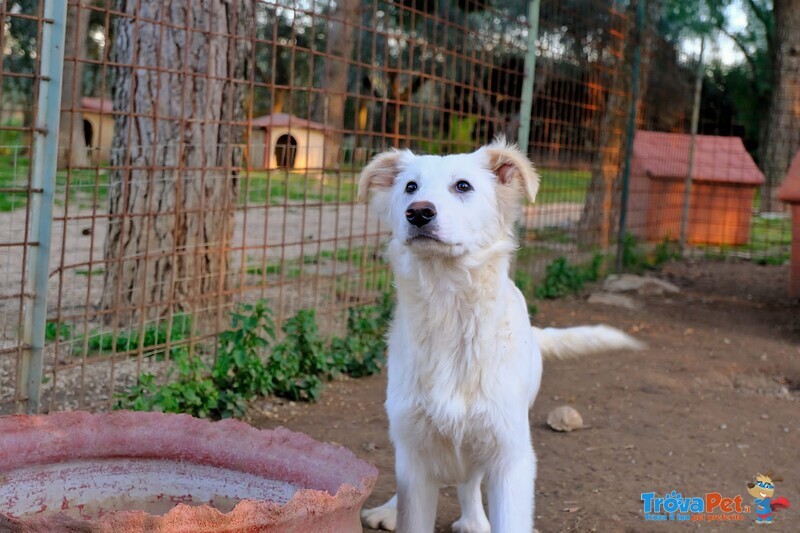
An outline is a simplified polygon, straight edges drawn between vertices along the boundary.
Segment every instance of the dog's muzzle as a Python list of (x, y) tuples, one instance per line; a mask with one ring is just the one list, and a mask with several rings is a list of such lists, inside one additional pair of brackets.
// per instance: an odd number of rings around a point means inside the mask
[(436, 209), (433, 203), (426, 201), (412, 202), (405, 211), (405, 216), (408, 222), (414, 226), (421, 227), (432, 221), (436, 216)]

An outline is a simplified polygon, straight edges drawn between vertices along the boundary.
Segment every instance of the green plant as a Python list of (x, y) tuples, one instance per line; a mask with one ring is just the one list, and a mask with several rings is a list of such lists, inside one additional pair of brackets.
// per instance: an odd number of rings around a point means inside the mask
[(604, 258), (599, 254), (595, 254), (590, 262), (584, 265), (571, 265), (563, 255), (557, 258), (546, 267), (546, 273), (542, 284), (535, 288), (534, 295), (541, 299), (553, 299), (580, 292), (586, 282), (596, 281), (599, 277)]
[(269, 310), (262, 300), (254, 305), (242, 304), (231, 315), (231, 328), (219, 335), (220, 351), (213, 368), (209, 369), (200, 357), (184, 349), (173, 353), (174, 366), (168, 372), (166, 384), (159, 385), (152, 374), (144, 373), (139, 376), (136, 384), (127, 391), (117, 395), (115, 408), (187, 413), (199, 417), (224, 418), (243, 415), (248, 401), (257, 395), (271, 392), (272, 383), (260, 356), (261, 351), (267, 348), (274, 335), (274, 327)]
[(322, 388), (321, 375), (327, 375), (333, 364), (331, 356), (324, 348), (324, 344), (319, 334), (314, 310), (302, 310), (285, 322), (282, 328), (285, 335), (284, 339), (273, 347), (266, 369), (271, 379), (272, 391), (276, 395), (295, 400), (316, 400)]
[(679, 243), (664, 236), (664, 239), (656, 245), (653, 251), (651, 264), (656, 267), (660, 266), (670, 261), (676, 260), (681, 258), (681, 252)]
[(219, 353), (211, 373), (213, 384), (219, 395), (218, 404), (216, 408), (217, 414), (220, 418), (243, 415), (247, 402), (258, 395), (267, 395), (273, 390), (273, 383), (261, 358), (261, 353), (266, 350), (275, 336), (275, 329), (270, 310), (262, 299), (254, 305), (244, 303), (231, 313), (231, 328), (219, 334)]
[(158, 385), (154, 375), (149, 373), (140, 374), (135, 385), (125, 392), (118, 394), (115, 409), (130, 409), (140, 411), (158, 411), (168, 413), (187, 413), (197, 417), (217, 417), (219, 402), (219, 392), (210, 378), (208, 368), (199, 357), (181, 351), (174, 358), (174, 365), (168, 372), (168, 379), (177, 376), (173, 380), (163, 385)]
[(378, 304), (353, 308), (349, 312), (346, 338), (333, 338), (327, 347), (319, 333), (314, 310), (302, 310), (285, 322), (282, 328), (284, 339), (272, 346), (267, 358), (262, 357), (274, 340), (275, 330), (270, 311), (263, 300), (253, 304), (243, 304), (231, 313), (231, 327), (219, 335), (219, 354), (213, 367), (209, 368), (200, 357), (183, 350), (173, 355), (174, 367), (169, 371), (167, 384), (159, 385), (152, 374), (142, 373), (134, 386), (117, 396), (116, 408), (188, 413), (196, 416), (216, 418), (238, 417), (244, 414), (247, 403), (258, 395), (274, 394), (296, 400), (313, 401), (318, 398), (325, 380), (343, 372), (358, 377), (379, 372), (385, 361), (385, 332), (394, 306), (388, 292)]
[(536, 297), (542, 299), (553, 299), (579, 292), (583, 287), (585, 281), (579, 268), (568, 263), (566, 258), (562, 256), (557, 258), (546, 267), (546, 274), (542, 284), (536, 287), (535, 292)]
[(49, 341), (68, 340), (73, 336), (74, 328), (70, 324), (54, 322), (47, 322), (45, 328), (45, 340)]
[(164, 347), (167, 343), (176, 345), (170, 347), (169, 355), (171, 359), (178, 353), (186, 350), (185, 341), (189, 338), (191, 331), (191, 316), (186, 314), (177, 314), (172, 316), (171, 320), (162, 320), (157, 323), (149, 323), (145, 325), (143, 331), (135, 328), (120, 330), (116, 332), (110, 331), (90, 332), (87, 336), (79, 335), (74, 337), (73, 344), (73, 354), (78, 355), (102, 354), (111, 352), (116, 353), (136, 351), (141, 348), (145, 357), (156, 357), (159, 361), (167, 355)]
[(336, 337), (331, 340), (331, 347), (335, 368), (357, 378), (379, 373), (385, 363), (386, 345), (385, 336), (393, 308), (393, 301), (390, 293), (386, 292), (378, 304), (350, 308), (348, 312), (347, 327), (347, 335), (343, 338)]
[(790, 254), (787, 252), (779, 252), (774, 254), (761, 256), (755, 259), (755, 263), (763, 266), (768, 265), (778, 266), (782, 265), (786, 263), (790, 260)]
[(621, 244), (622, 248), (622, 265), (624, 269), (634, 271), (639, 271), (651, 267), (646, 255), (640, 248), (638, 240), (631, 233), (626, 233)]

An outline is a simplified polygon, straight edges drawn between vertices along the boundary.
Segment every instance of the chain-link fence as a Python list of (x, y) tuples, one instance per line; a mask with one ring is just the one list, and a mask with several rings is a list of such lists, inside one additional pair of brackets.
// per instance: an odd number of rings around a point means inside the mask
[[(373, 302), (391, 287), (382, 248), (386, 233), (367, 205), (356, 202), (357, 174), (373, 154), (392, 146), (439, 154), (471, 150), (498, 135), (528, 138), (527, 150), (543, 177), (537, 204), (526, 208), (521, 227), (523, 270), (534, 279), (559, 255), (577, 263), (613, 255), (619, 235), (630, 231), (640, 242), (661, 243), (685, 240), (693, 253), (735, 253), (777, 262), (788, 257), (788, 221), (780, 211), (758, 216), (762, 175), (751, 158), (754, 135), (708, 96), (703, 103), (698, 137), (657, 135), (690, 133), (696, 71), (691, 54), (654, 23), (665, 3), (653, 2), (642, 17), (635, 3), (596, 0), (486, 3), (469, 0), (336, 1), (184, 0), (68, 0), (10, 0), (0, 5), (0, 92), (0, 266), (0, 412), (106, 407), (145, 370), (167, 380), (171, 352), (180, 348), (213, 360), (216, 335), (227, 327), (229, 312), (237, 303), (265, 299), (280, 323), (301, 309), (315, 309), (324, 333), (342, 330), (348, 308)], [(706, 63), (704, 94), (713, 93), (715, 70)], [(682, 186), (691, 166), (695, 185), (687, 196)], [(637, 109), (637, 135), (629, 125), (632, 109)], [(624, 204), (628, 222), (620, 233), (619, 219)], [(629, 178), (629, 200), (622, 201), (626, 174)]]

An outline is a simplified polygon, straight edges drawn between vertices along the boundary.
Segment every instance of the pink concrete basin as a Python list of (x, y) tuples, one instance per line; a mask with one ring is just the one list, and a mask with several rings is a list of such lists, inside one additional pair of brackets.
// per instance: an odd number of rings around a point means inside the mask
[(304, 435), (281, 428), (261, 431), (239, 421), (210, 422), (185, 415), (124, 412), (94, 414), (73, 412), (38, 416), (13, 416), (0, 418), (0, 531), (47, 531), (64, 530), (102, 532), (166, 531), (255, 531), (288, 533), (327, 532), (361, 532), (359, 511), (375, 484), (377, 468), (357, 458), (345, 448), (317, 442)]

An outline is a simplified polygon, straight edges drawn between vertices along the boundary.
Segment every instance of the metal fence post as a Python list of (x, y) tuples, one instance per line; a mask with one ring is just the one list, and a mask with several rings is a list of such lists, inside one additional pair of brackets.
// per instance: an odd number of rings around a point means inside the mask
[(529, 28), (527, 48), (527, 52), (525, 58), (524, 71), (525, 75), (523, 81), (520, 117), (520, 125), (518, 135), (518, 142), (521, 150), (527, 154), (529, 150), (530, 129), (534, 90), (536, 59), (536, 42), (538, 38), (539, 13), (540, 9), (540, 0), (531, 0), (529, 3), (529, 10), (528, 14)]
[(680, 245), (680, 253), (685, 255), (688, 236), (689, 216), (691, 198), (692, 176), (695, 158), (695, 152), (698, 129), (704, 70), (703, 64), (705, 45), (705, 34), (701, 38), (701, 46), (698, 61), (698, 65), (696, 74), (693, 107), (691, 122), (691, 136), (687, 174), (685, 179), (685, 183), (681, 222)]
[(635, 46), (634, 55), (632, 87), (627, 136), (627, 143), (621, 189), (620, 210), (620, 218), (617, 239), (616, 260), (615, 269), (617, 273), (621, 272), (623, 265), (624, 240), (626, 231), (631, 163), (635, 137), (637, 108), (639, 88), (639, 82), (641, 59), (641, 45), (644, 34), (644, 14), (645, 0), (638, 0), (636, 20), (637, 28), (637, 41)]
[(30, 189), (31, 235), (34, 240), (31, 244), (30, 259), (25, 276), (25, 292), (30, 295), (31, 301), (26, 305), (22, 336), (25, 347), (22, 358), (19, 400), (27, 400), (27, 413), (34, 414), (39, 412), (40, 394), (43, 371), (43, 352), (47, 311), (47, 291), (55, 183), (56, 179), (59, 122), (60, 116), (67, 2), (63, 0), (45, 0), (43, 7), (43, 21), (36, 119), (34, 134)]

